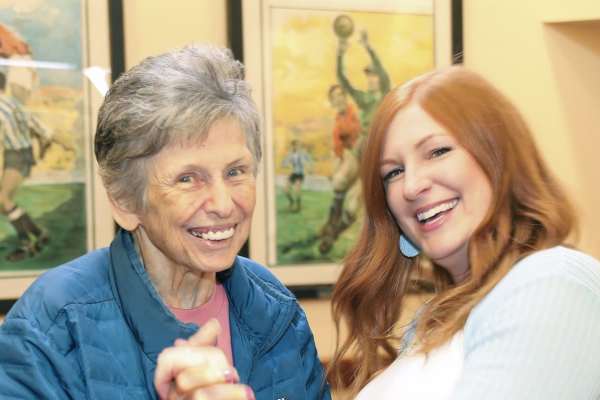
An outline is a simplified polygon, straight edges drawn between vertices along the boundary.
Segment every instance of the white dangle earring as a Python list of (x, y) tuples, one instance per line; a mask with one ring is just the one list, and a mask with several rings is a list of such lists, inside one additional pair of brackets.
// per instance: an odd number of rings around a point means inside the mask
[(416, 257), (416, 256), (420, 254), (420, 249), (415, 245), (407, 238), (402, 234), (400, 235), (399, 244), (399, 248), (401, 252), (405, 257), (410, 258)]

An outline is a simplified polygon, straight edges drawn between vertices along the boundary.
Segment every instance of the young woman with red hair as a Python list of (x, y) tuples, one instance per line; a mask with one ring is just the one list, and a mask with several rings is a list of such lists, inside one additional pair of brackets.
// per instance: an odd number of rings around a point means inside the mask
[[(546, 166), (520, 113), (499, 91), (475, 72), (456, 66), (427, 74), (393, 90), (384, 98), (374, 118), (361, 163), (365, 211), (365, 222), (357, 244), (348, 256), (333, 295), (333, 313), (338, 331), (343, 322), (348, 333), (338, 346), (328, 376), (333, 385), (342, 381), (341, 360), (351, 356), (358, 362), (351, 391), (359, 399), (571, 399), (594, 399), (600, 397), (600, 263), (592, 257), (564, 245), (576, 229), (575, 213), (560, 186)], [(420, 308), (412, 324), (398, 327), (410, 280), (419, 274), (425, 262), (433, 266), (435, 295)]]

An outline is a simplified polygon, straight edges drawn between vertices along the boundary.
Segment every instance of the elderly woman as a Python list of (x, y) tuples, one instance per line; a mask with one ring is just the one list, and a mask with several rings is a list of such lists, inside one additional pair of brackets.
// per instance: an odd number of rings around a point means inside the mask
[[(330, 399), (307, 319), (290, 292), (262, 266), (236, 255), (248, 237), (255, 200), (256, 171), (261, 157), (258, 115), (242, 76), (241, 65), (232, 59), (228, 51), (206, 46), (193, 46), (147, 59), (118, 79), (110, 89), (99, 112), (94, 149), (115, 219), (121, 228), (109, 248), (100, 249), (43, 274), (12, 308), (0, 330), (0, 392), (3, 398), (82, 399), (152, 399), (170, 397), (203, 396), (208, 399)], [(187, 355), (203, 360), (200, 367), (184, 368)], [(194, 375), (194, 390), (186, 386), (185, 373)]]

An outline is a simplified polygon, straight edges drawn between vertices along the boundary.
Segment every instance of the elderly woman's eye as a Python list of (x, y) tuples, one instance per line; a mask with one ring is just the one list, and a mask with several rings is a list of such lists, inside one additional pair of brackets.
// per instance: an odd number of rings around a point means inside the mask
[(193, 179), (191, 175), (183, 175), (179, 177), (178, 180), (179, 183), (191, 183)]
[(228, 176), (232, 177), (236, 177), (244, 174), (245, 172), (245, 168), (241, 167), (237, 167), (230, 169), (228, 172)]

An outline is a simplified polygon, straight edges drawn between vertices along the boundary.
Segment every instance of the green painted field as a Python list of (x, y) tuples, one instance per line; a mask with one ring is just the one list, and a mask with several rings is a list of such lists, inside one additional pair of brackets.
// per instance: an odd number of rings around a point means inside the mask
[(321, 255), (319, 251), (320, 239), (317, 235), (328, 218), (330, 205), (333, 197), (331, 192), (303, 190), (302, 199), (302, 208), (300, 212), (292, 212), (288, 210), (288, 201), (283, 191), (278, 188), (276, 197), (277, 219), (277, 265), (316, 263), (333, 263), (341, 261), (348, 249), (352, 246), (360, 228), (360, 219), (344, 232), (340, 236), (329, 253)]
[(17, 262), (9, 262), (5, 258), (18, 243), (15, 232), (5, 216), (0, 216), (0, 272), (21, 271), (45, 269), (55, 266), (81, 255), (86, 252), (86, 238), (84, 185), (79, 183), (61, 184), (27, 186), (20, 188), (16, 196), (16, 201), (22, 208), (28, 212), (35, 222), (48, 232), (50, 239), (49, 243), (40, 253), (29, 259)]

